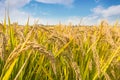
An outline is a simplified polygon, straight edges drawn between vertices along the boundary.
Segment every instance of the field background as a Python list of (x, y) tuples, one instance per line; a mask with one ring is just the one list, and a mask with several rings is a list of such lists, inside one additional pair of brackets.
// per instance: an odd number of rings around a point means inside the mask
[(120, 27), (117, 23), (112, 26), (107, 23), (103, 21), (97, 26), (72, 26), (72, 24), (66, 26), (61, 24), (52, 26), (40, 26), (36, 24), (32, 25), (34, 26), (29, 26), (28, 21), (25, 26), (20, 26), (16, 24), (12, 24), (10, 23), (10, 19), (8, 17), (8, 23), (10, 24), (6, 25), (6, 19), (3, 24), (0, 25), (0, 80), (120, 80)]

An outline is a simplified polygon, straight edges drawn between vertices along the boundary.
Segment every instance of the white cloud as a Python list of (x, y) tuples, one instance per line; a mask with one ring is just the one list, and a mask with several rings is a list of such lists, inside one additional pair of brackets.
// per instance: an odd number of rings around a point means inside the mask
[(29, 16), (31, 16), (30, 19), (30, 21), (31, 23), (29, 24), (33, 24), (34, 21), (32, 20), (33, 18), (31, 15), (32, 14), (26, 13), (28, 12), (21, 11), (17, 9), (13, 9), (10, 13), (9, 15), (10, 15), (11, 22), (18, 22), (20, 24), (25, 24), (26, 23)]
[[(71, 16), (65, 19), (62, 19), (61, 22), (63, 24), (69, 24), (70, 22), (75, 25), (80, 23), (82, 25), (97, 25), (103, 20), (108, 20), (109, 24), (112, 24), (110, 25), (114, 24), (117, 19), (118, 18), (114, 16), (120, 16), (120, 10), (119, 12), (120, 7), (119, 9), (120, 5), (115, 5), (117, 6), (111, 6), (107, 8), (101, 7), (103, 6), (98, 6), (92, 9), (92, 13), (90, 15), (82, 17), (80, 16)], [(55, 19), (53, 20), (49, 19), (44, 19), (43, 22), (44, 24), (44, 21), (48, 20), (47, 21), (48, 23), (55, 24), (59, 22), (56, 18), (56, 21)]]
[(82, 21), (84, 25), (94, 25), (98, 24), (99, 18), (99, 16), (95, 15), (91, 15), (83, 17), (83, 21)]
[[(30, 0), (13, 0), (15, 1), (5, 0), (6, 1), (3, 0), (1, 1), (0, 2), (0, 22), (3, 22), (5, 15), (5, 9), (6, 7), (9, 8), (9, 14), (11, 21), (11, 23), (16, 22), (18, 22), (20, 24), (26, 24), (28, 17), (29, 15), (30, 17), (30, 24), (34, 24), (34, 20), (39, 19), (34, 17), (29, 13), (21, 10), (19, 9), (21, 8), (30, 2)], [(8, 4), (9, 2), (9, 6)]]
[(97, 3), (101, 0), (95, 0), (96, 4)]
[[(11, 20), (11, 22), (18, 22), (20, 24), (26, 24), (28, 17), (29, 15), (30, 17), (30, 23), (31, 25), (34, 24), (34, 21), (39, 19), (39, 23), (45, 24), (49, 23), (47, 24), (58, 24), (60, 20), (62, 24), (69, 24), (69, 22), (72, 22), (72, 24), (79, 24), (81, 20), (82, 20), (81, 24), (88, 25), (98, 24), (98, 21), (99, 23), (102, 19), (106, 19), (111, 23), (113, 23), (116, 19), (115, 15), (116, 16), (120, 16), (120, 5), (112, 6), (111, 6), (107, 8), (101, 7), (103, 6), (98, 6), (92, 9), (92, 14), (88, 15), (89, 16), (84, 16), (83, 18), (79, 16), (75, 16), (62, 19), (62, 18), (58, 20), (58, 17), (57, 19), (43, 18), (35, 17), (32, 15), (33, 13), (32, 14), (21, 10), (19, 9), (21, 8), (30, 2), (32, 0), (15, 0), (10, 2), (10, 0), (4, 0), (0, 1), (0, 22), (4, 19), (5, 9), (5, 7), (9, 6), (8, 5), (8, 1), (9, 3), (10, 8), (9, 12)], [(71, 5), (74, 1), (75, 0), (36, 0), (36, 1), (44, 3), (55, 4)], [(49, 15), (49, 13), (43, 12), (43, 15)], [(33, 7), (35, 7), (34, 5)]]
[(19, 8), (22, 7), (30, 2), (32, 0), (15, 0), (13, 1), (9, 0), (5, 0), (4, 4), (9, 7), (15, 8)]
[[(111, 6), (107, 8), (101, 7), (103, 6), (98, 6), (94, 8), (90, 11), (94, 12), (90, 15), (86, 17), (85, 17), (87, 22), (89, 22), (89, 21), (93, 23), (98, 23), (102, 20), (108, 20), (109, 24), (114, 24), (116, 20), (120, 17), (120, 12), (119, 8), (120, 10), (120, 5), (115, 5), (117, 6)], [(98, 16), (95, 18), (93, 17)]]
[[(40, 18), (38, 18), (32, 17), (32, 15), (26, 12), (22, 11), (21, 11), (18, 9), (11, 9), (11, 11), (9, 13), (10, 18), (11, 22), (11, 23), (16, 22), (18, 22), (18, 24), (24, 24), (22, 25), (26, 24), (28, 18), (30, 15), (30, 25), (34, 24), (34, 21), (38, 19)], [(4, 16), (5, 15), (4, 8), (2, 9), (3, 11), (0, 10), (0, 14), (1, 14), (0, 18), (0, 22), (3, 22)]]
[(71, 17), (70, 16), (66, 22), (67, 23), (72, 22), (74, 24), (79, 24), (80, 22), (80, 20), (82, 20), (81, 23), (81, 25), (95, 25), (99, 24), (102, 20), (108, 20), (109, 24), (114, 24), (119, 17), (120, 19), (120, 12), (119, 8), (120, 10), (120, 5), (115, 5), (117, 6), (111, 6), (107, 8), (101, 7), (103, 6), (98, 6), (94, 8), (91, 10), (92, 12), (93, 13), (87, 16), (82, 17), (78, 16), (74, 17), (76, 16)]
[(59, 4), (70, 5), (75, 1), (73, 0), (35, 0), (38, 2), (50, 4)]
[[(51, 24), (58, 24), (59, 20), (57, 19), (44, 18), (34, 17), (32, 13), (31, 15), (31, 13), (20, 10), (20, 9), (31, 1), (32, 0), (17, 0), (9, 2), (11, 1), (9, 0), (4, 0), (6, 1), (2, 0), (4, 1), (0, 1), (0, 16), (1, 14), (0, 18), (0, 22), (3, 22), (5, 14), (5, 8), (8, 7), (8, 2), (9, 4), (9, 13), (11, 21), (11, 23), (16, 22), (20, 23), (18, 24), (24, 24), (22, 25), (26, 24), (28, 17), (29, 15), (30, 19), (30, 25), (34, 24), (35, 19), (36, 20), (40, 20), (39, 21), (38, 23), (43, 24), (48, 24), (46, 23)], [(49, 13), (45, 12), (41, 12), (43, 16), (44, 15), (49, 15)], [(60, 1), (60, 2), (58, 1), (59, 3), (63, 3)], [(34, 5), (33, 7), (35, 7)]]
[(64, 24), (68, 24), (71, 23), (75, 25), (79, 24), (81, 20), (81, 18), (77, 16), (71, 16), (73, 17), (69, 17), (64, 23)]
[(116, 16), (120, 16), (120, 5), (115, 5), (117, 6), (111, 6), (107, 8), (103, 8), (102, 6), (98, 6), (92, 10), (94, 13), (95, 14), (100, 15), (104, 17)]
[(84, 25), (97, 25), (100, 21), (102, 19), (98, 17), (100, 16), (94, 15), (91, 15), (82, 17), (78, 16), (70, 17), (66, 20), (65, 24), (69, 24), (70, 22), (75, 25), (79, 25), (77, 24)]

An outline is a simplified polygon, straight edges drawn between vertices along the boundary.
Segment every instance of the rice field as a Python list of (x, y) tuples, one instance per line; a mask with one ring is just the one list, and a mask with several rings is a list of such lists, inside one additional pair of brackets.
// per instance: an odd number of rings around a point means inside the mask
[(112, 26), (103, 21), (97, 26), (72, 26), (71, 24), (66, 26), (61, 24), (52, 26), (42, 26), (35, 24), (31, 27), (28, 23), (24, 26), (20, 26), (16, 24), (12, 24), (10, 23), (10, 19), (8, 17), (8, 26), (6, 23), (6, 19), (3, 24), (0, 25), (0, 80), (120, 80), (120, 27), (117, 23)]

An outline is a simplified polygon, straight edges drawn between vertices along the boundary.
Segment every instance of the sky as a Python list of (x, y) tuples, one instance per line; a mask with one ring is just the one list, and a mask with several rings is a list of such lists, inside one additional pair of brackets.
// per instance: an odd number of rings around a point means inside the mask
[(68, 24), (70, 23), (75, 24), (92, 25), (97, 24), (102, 20), (108, 20), (108, 22), (113, 23), (115, 23), (116, 20), (120, 20), (120, 0), (0, 0), (0, 22), (2, 22), (4, 21), (5, 13), (5, 9), (8, 10), (9, 10), (9, 14), (10, 16), (11, 22), (19, 22), (17, 23), (25, 25), (27, 21), (29, 16), (30, 21), (29, 24), (33, 25), (36, 21), (39, 24), (57, 24), (60, 22), (63, 24)]

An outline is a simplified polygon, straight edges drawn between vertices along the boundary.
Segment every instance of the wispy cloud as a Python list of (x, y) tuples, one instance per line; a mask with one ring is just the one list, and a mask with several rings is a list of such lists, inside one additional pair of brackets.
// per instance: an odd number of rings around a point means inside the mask
[(70, 22), (75, 25), (79, 25), (77, 24), (84, 25), (95, 25), (99, 23), (100, 22), (100, 18), (97, 16), (93, 15), (89, 15), (87, 16), (83, 16), (85, 17), (76, 16), (70, 17), (66, 20), (68, 21), (65, 21), (65, 24), (69, 24)]
[(93, 0), (97, 3), (101, 0)]
[(73, 0), (35, 0), (38, 2), (50, 4), (59, 4), (70, 5), (75, 1)]
[(5, 0), (4, 4), (9, 7), (13, 7), (11, 8), (15, 7), (13, 8), (18, 8), (22, 7), (30, 2), (32, 0), (15, 0), (13, 1), (9, 0)]
[[(27, 20), (28, 16), (30, 16), (30, 24), (33, 24), (35, 19), (36, 20), (39, 19), (39, 23), (45, 24), (49, 23), (47, 24), (55, 24), (59, 23), (60, 20), (63, 24), (69, 24), (67, 23), (72, 22), (74, 24), (79, 24), (82, 19), (82, 22), (80, 23), (87, 25), (98, 24), (98, 21), (99, 23), (102, 19), (106, 19), (111, 23), (112, 23), (118, 18), (116, 17), (120, 17), (120, 5), (116, 5), (108, 7), (109, 8), (105, 8), (102, 6), (98, 6), (92, 9), (91, 8), (92, 13), (88, 15), (84, 16), (77, 16), (75, 15), (67, 17), (61, 18), (58, 16), (58, 18), (51, 18), (53, 19), (44, 17), (41, 18), (40, 16), (35, 16), (38, 14), (36, 13), (33, 15), (34, 12), (32, 13), (22, 10), (21, 10), (25, 5), (30, 3), (31, 0), (17, 0), (13, 1), (7, 0), (1, 0), (0, 3), (0, 22), (4, 19), (5, 9), (5, 7), (11, 6), (8, 8), (10, 8), (9, 10), (9, 14), (11, 18), (11, 22), (19, 22), (19, 24), (25, 24)], [(70, 5), (75, 1), (73, 0), (37, 0), (35, 1), (49, 4), (57, 4)], [(43, 16), (50, 15), (50, 13), (44, 11), (40, 11), (42, 12), (38, 12)], [(37, 8), (39, 5), (38, 6), (36, 5), (31, 6), (35, 8), (37, 9)], [(9, 2), (9, 6), (8, 4)]]
[(38, 18), (34, 18), (31, 13), (26, 12), (22, 10), (20, 10), (21, 8), (30, 2), (30, 0), (13, 0), (15, 1), (8, 0), (4, 0), (6, 1), (3, 0), (1, 1), (0, 2), (0, 13), (1, 17), (0, 15), (0, 21), (3, 21), (5, 14), (5, 8), (9, 8), (9, 13), (11, 21), (12, 22), (19, 22), (19, 24), (25, 24), (27, 21), (29, 15), (30, 17), (30, 24), (33, 24), (35, 19), (36, 19)]
[(94, 25), (95, 24), (96, 25), (100, 23), (100, 21), (105, 20), (109, 20), (107, 21), (111, 23), (109, 24), (113, 24), (119, 17), (120, 19), (120, 12), (119, 8), (120, 10), (120, 5), (115, 5), (117, 6), (111, 6), (107, 8), (101, 7), (103, 6), (98, 6), (90, 10), (93, 12), (87, 16), (82, 17), (78, 16), (74, 17), (76, 16), (72, 17), (71, 16), (68, 20), (68, 22), (73, 22), (74, 24), (78, 24), (82, 18), (82, 24), (85, 25)]
[(102, 6), (98, 6), (94, 8), (91, 10), (92, 12), (93, 13), (87, 16), (83, 17), (83, 23), (86, 24), (91, 25), (95, 24), (99, 24), (102, 20), (109, 20), (107, 21), (111, 23), (109, 24), (112, 24), (116, 21), (119, 16), (120, 18), (120, 12), (119, 8), (120, 10), (120, 5), (115, 5), (117, 6), (111, 6), (107, 8), (105, 8)]
[(120, 5), (115, 5), (117, 6), (111, 6), (107, 8), (101, 7), (103, 6), (98, 6), (91, 10), (95, 13), (94, 14), (103, 16), (104, 17), (116, 16), (120, 16)]
[(79, 24), (81, 20), (81, 17), (77, 16), (72, 16), (68, 18), (63, 24), (67, 24), (71, 23), (75, 25)]

